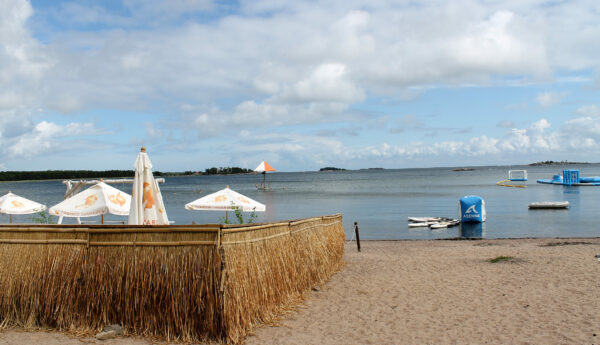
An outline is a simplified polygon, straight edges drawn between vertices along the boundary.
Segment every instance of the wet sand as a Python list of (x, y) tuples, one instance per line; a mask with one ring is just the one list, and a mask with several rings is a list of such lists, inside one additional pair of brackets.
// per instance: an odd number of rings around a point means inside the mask
[[(261, 344), (600, 344), (600, 262), (593, 256), (600, 253), (600, 238), (588, 239), (528, 239), (461, 241), (362, 241), (362, 252), (358, 253), (354, 243), (347, 245), (345, 256), (346, 266), (326, 284), (309, 293), (304, 304), (282, 318), (275, 326), (261, 326), (245, 342), (250, 345)], [(93, 344), (143, 345), (161, 343), (128, 337), (104, 341), (54, 333), (5, 330), (0, 335), (0, 344), (45, 344), (56, 345)], [(488, 261), (499, 256), (513, 257), (494, 263)]]

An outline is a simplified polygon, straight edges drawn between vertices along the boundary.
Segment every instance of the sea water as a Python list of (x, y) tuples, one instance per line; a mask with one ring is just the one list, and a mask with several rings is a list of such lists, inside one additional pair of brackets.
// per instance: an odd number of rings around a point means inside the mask
[[(352, 238), (354, 231), (354, 222), (358, 223), (361, 239), (425, 239), (467, 237), (502, 238), (527, 237), (581, 237), (600, 236), (598, 221), (600, 201), (600, 186), (574, 187), (538, 184), (534, 181), (541, 178), (549, 178), (565, 169), (580, 169), (582, 176), (600, 176), (600, 163), (583, 165), (551, 166), (474, 167), (472, 171), (456, 171), (452, 168), (441, 168), (384, 170), (374, 169), (349, 171), (270, 173), (265, 177), (271, 189), (263, 191), (255, 187), (262, 182), (263, 175), (248, 174), (240, 175), (167, 177), (165, 183), (160, 186), (169, 218), (174, 224), (209, 223), (222, 223), (226, 213), (222, 211), (189, 211), (184, 209), (185, 204), (227, 186), (234, 190), (266, 205), (266, 212), (257, 212), (255, 222), (270, 222), (341, 213), (347, 237)], [(409, 228), (407, 218), (417, 216), (436, 216), (458, 218), (459, 198), (467, 195), (479, 195), (486, 201), (487, 221), (482, 225), (468, 226), (434, 230), (427, 228)], [(0, 196), (10, 190), (14, 193), (51, 206), (61, 202), (66, 189), (61, 181), (0, 182)], [(509, 169), (527, 169), (529, 181), (516, 183), (525, 184), (528, 188), (513, 188), (497, 186), (496, 182), (506, 178)], [(566, 210), (529, 210), (527, 204), (538, 201), (569, 201), (571, 206)], [(131, 194), (131, 184), (113, 184), (117, 188)], [(14, 216), (14, 222), (30, 222), (31, 216)], [(106, 216), (106, 220), (126, 220), (126, 217)], [(0, 215), (0, 223), (8, 223), (8, 215)], [(73, 219), (65, 218), (65, 223), (74, 223)], [(243, 213), (244, 219), (249, 219), (250, 213)], [(229, 211), (229, 219), (234, 220), (235, 216)]]

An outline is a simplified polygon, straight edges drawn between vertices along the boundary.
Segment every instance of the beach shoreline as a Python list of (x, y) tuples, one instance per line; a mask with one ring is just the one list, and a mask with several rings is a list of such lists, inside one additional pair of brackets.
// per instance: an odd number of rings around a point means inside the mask
[[(259, 327), (246, 340), (246, 344), (503, 344), (600, 344), (600, 262), (593, 256), (600, 253), (600, 238), (518, 238), (520, 239), (439, 240), (361, 241), (361, 252), (357, 252), (355, 242), (347, 243), (344, 256), (346, 265), (325, 284), (309, 292), (304, 303), (282, 317), (278, 324)], [(0, 332), (0, 345), (41, 343), (53, 345), (92, 344), (142, 345), (162, 343), (155, 340), (127, 337), (101, 341), (88, 337), (81, 338), (56, 332), (25, 332), (19, 329), (9, 329)], [(491, 259), (505, 257), (494, 264)]]

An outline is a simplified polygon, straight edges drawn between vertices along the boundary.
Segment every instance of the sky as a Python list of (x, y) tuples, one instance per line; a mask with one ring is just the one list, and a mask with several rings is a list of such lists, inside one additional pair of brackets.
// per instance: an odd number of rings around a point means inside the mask
[(600, 1), (479, 0), (369, 1), (340, 0), (324, 1), (239, 0), (235, 1), (186, 0), (60, 1), (56, 0), (4, 0), (0, 2), (0, 170), (96, 169), (131, 169), (141, 146), (145, 146), (156, 171), (180, 171), (232, 166), (254, 169), (264, 159), (279, 171), (307, 171), (329, 166), (350, 169), (377, 167), (396, 168), (526, 164), (542, 160), (600, 162)]

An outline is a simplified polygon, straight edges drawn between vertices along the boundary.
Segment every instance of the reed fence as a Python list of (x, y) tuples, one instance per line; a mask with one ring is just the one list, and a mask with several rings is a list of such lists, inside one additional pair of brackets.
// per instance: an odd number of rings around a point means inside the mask
[(342, 218), (340, 214), (292, 221), (252, 225), (222, 225), (218, 224), (155, 226), (105, 225), (0, 225), (0, 327), (17, 326), (28, 328), (52, 328), (65, 331), (94, 332), (109, 324), (118, 323), (130, 334), (191, 342), (213, 339), (229, 343), (240, 343), (253, 328), (262, 323), (271, 321), (283, 311), (299, 303), (310, 288), (323, 283), (341, 267), (345, 236), (342, 226)]

